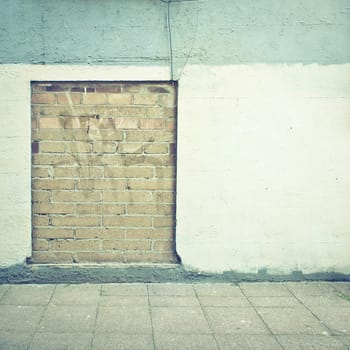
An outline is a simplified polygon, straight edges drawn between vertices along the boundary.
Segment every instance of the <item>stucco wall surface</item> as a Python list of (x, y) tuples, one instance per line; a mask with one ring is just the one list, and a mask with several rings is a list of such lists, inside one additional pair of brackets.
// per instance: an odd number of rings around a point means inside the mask
[[(189, 62), (218, 65), (225, 64), (256, 63), (307, 63), (318, 62), (324, 64), (349, 62), (350, 50), (348, 43), (348, 35), (350, 31), (350, 0), (201, 0), (172, 0), (169, 5), (169, 23), (167, 17), (167, 3), (160, 0), (106, 0), (102, 1), (70, 0), (53, 1), (37, 0), (0, 0), (2, 19), (0, 23), (1, 46), (0, 63), (30, 63), (113, 64), (168, 65), (172, 59), (174, 67), (175, 78), (178, 78), (184, 65)], [(172, 46), (169, 50), (169, 24)]]
[(291, 1), (269, 0), (218, 0), (186, 1), (174, 0), (168, 4), (159, 0), (52, 1), (0, 0), (2, 19), (0, 26), (1, 43), (0, 58), (0, 102), (2, 113), (0, 136), (0, 191), (0, 228), (2, 243), (0, 247), (0, 265), (9, 265), (24, 261), (31, 254), (30, 191), (30, 80), (179, 80), (177, 187), (177, 251), (187, 269), (211, 272), (236, 271), (250, 274), (265, 269), (271, 273), (289, 273), (293, 271), (350, 273), (349, 239), (350, 231), (350, 64), (350, 0), (299, 0)]

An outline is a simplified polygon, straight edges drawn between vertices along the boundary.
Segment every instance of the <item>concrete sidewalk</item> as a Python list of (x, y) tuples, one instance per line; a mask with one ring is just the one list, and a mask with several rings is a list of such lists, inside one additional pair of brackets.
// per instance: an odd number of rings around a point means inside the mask
[(290, 282), (292, 283), (247, 283), (231, 284), (227, 283), (199, 284), (133, 284), (27, 285), (0, 285), (0, 349), (41, 349), (104, 349), (132, 350), (153, 349), (198, 349), (202, 350), (229, 349), (350, 349), (350, 283)]

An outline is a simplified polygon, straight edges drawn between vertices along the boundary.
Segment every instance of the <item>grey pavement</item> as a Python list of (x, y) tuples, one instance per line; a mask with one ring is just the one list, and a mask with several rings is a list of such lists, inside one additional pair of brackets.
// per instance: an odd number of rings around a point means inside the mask
[(183, 284), (171, 283), (149, 284), (136, 283), (132, 284), (114, 284), (0, 285), (0, 349), (33, 350), (77, 350), (81, 349), (88, 350), (133, 350), (154, 349), (158, 350), (195, 349), (201, 350), (264, 349), (283, 349), (287, 350), (304, 349), (350, 349), (350, 283), (334, 282), (287, 282), (283, 283), (241, 283)]

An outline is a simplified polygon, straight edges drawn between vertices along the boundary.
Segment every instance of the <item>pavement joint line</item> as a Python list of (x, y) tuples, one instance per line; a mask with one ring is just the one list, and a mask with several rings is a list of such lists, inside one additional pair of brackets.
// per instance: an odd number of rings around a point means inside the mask
[(242, 293), (246, 298), (253, 309), (257, 315), (261, 320), (267, 329), (274, 338), (281, 348), (283, 350), (284, 350), (284, 348), (280, 342), (276, 334), (274, 334), (270, 328), (257, 310), (253, 303), (252, 303), (250, 299), (246, 294), (239, 283), (238, 282), (238, 286)]
[(99, 310), (100, 303), (100, 299), (102, 294), (102, 286), (100, 283), (99, 288), (99, 297), (97, 302), (96, 313), (95, 317), (94, 326), (92, 334), (92, 336), (90, 344), (90, 350), (93, 349), (93, 343), (95, 338), (96, 330), (97, 321)]
[(51, 299), (52, 300), (55, 293), (56, 292), (57, 284), (54, 287), (50, 297), (47, 303), (37, 324), (37, 325), (34, 330), (32, 334), (31, 338), (29, 342), (27, 350), (28, 348), (29, 350), (34, 340), (35, 335), (37, 334), (40, 327), (41, 321), (42, 321), (50, 303), (51, 303)]
[(0, 298), (0, 303), (1, 301), (7, 294), (12, 287), (12, 285), (8, 285), (8, 287)]
[(156, 350), (156, 346), (154, 330), (153, 323), (152, 309), (150, 301), (149, 285), (148, 283), (146, 284), (147, 290), (147, 296), (149, 311), (150, 320), (151, 324), (152, 334), (153, 348)]
[(194, 285), (195, 284), (191, 284), (194, 291), (196, 297), (199, 303), (199, 304), (209, 328), (211, 332), (211, 334), (215, 342), (217, 349), (220, 350), (219, 344), (214, 331), (213, 330), (208, 319), (206, 311), (204, 307), (201, 302), (196, 289)]
[[(286, 287), (299, 303), (312, 314), (312, 316), (316, 318), (322, 325), (322, 326), (328, 330), (331, 337), (332, 337), (335, 335), (332, 329), (325, 324), (312, 310), (312, 309), (302, 302), (294, 292), (289, 288), (288, 289), (288, 284)], [(332, 288), (334, 289), (333, 286)]]

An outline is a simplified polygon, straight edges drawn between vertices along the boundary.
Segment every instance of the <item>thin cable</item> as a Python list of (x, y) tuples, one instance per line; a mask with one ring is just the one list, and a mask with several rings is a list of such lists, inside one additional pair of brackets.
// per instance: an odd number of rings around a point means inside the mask
[(171, 81), (175, 80), (174, 79), (174, 67), (173, 56), (172, 37), (171, 29), (170, 12), (170, 8), (171, 0), (162, 0), (160, 1), (167, 4), (167, 29), (168, 33), (169, 51), (170, 69), (170, 73)]

